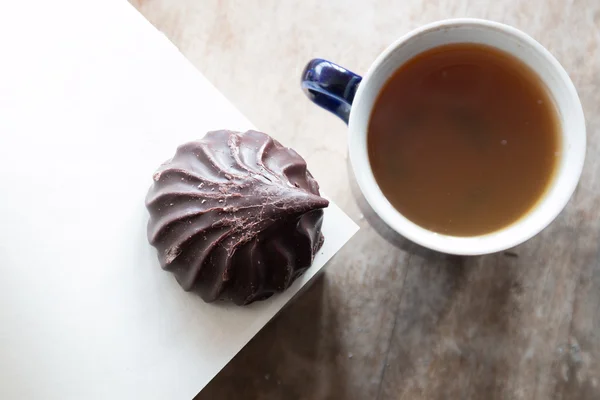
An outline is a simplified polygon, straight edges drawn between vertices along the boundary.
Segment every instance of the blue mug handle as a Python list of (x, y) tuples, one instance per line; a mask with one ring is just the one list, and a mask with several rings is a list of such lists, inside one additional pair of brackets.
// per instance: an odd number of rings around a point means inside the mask
[(347, 124), (355, 94), (362, 79), (362, 77), (344, 68), (329, 61), (321, 59), (313, 59), (306, 66), (302, 74), (301, 81), (302, 88), (308, 98), (321, 107), (331, 112), (339, 117)]

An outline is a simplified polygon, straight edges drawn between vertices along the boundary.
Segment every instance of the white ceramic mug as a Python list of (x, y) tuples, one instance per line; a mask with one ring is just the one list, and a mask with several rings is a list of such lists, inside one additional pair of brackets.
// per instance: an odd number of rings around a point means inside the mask
[[(411, 32), (400, 38), (377, 57), (363, 78), (329, 61), (318, 59), (310, 61), (302, 75), (302, 86), (307, 96), (317, 104), (342, 118), (349, 126), (349, 155), (356, 182), (373, 211), (391, 228), (404, 237), (424, 247), (446, 253), (460, 255), (477, 255), (497, 252), (516, 246), (536, 235), (553, 221), (566, 205), (575, 189), (582, 171), (586, 148), (585, 122), (582, 107), (575, 88), (567, 73), (559, 63), (542, 45), (526, 34), (512, 27), (491, 21), (475, 19), (449, 19), (429, 24)], [(401, 65), (417, 55), (432, 48), (452, 43), (476, 43), (495, 47), (516, 57), (530, 67), (543, 81), (558, 112), (561, 126), (561, 151), (559, 164), (553, 181), (535, 207), (517, 221), (502, 229), (485, 235), (470, 237), (460, 237), (448, 236), (427, 230), (410, 221), (394, 208), (382, 192), (375, 180), (369, 161), (367, 149), (367, 130), (372, 109), (378, 94), (388, 79)]]

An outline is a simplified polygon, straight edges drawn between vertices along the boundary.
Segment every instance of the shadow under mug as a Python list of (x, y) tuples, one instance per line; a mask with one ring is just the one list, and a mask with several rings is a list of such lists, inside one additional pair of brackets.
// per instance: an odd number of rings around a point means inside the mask
[[(578, 183), (583, 167), (586, 148), (585, 121), (581, 104), (574, 85), (563, 67), (542, 45), (518, 29), (499, 23), (478, 19), (449, 19), (426, 25), (403, 36), (390, 46), (373, 62), (364, 78), (327, 60), (315, 59), (308, 63), (302, 75), (301, 85), (306, 95), (316, 104), (340, 117), (349, 126), (348, 149), (353, 176), (368, 205), (388, 227), (403, 237), (424, 247), (445, 253), (459, 255), (480, 255), (502, 251), (522, 243), (537, 234), (552, 222), (567, 204)], [(420, 53), (436, 47), (455, 43), (475, 43), (491, 46), (514, 56), (532, 69), (545, 85), (559, 116), (561, 137), (560, 160), (553, 180), (543, 196), (531, 210), (517, 221), (502, 229), (488, 234), (471, 237), (455, 237), (432, 232), (417, 225), (398, 212), (385, 197), (375, 180), (370, 166), (367, 148), (367, 132), (371, 110), (380, 91), (388, 79), (400, 66)]]

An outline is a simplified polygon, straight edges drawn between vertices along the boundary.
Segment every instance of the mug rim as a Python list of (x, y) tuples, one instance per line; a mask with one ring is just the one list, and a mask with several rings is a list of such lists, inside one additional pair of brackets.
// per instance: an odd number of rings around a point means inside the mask
[[(405, 34), (388, 46), (373, 62), (364, 76), (355, 96), (349, 120), (349, 156), (356, 181), (367, 202), (375, 213), (391, 228), (404, 237), (424, 247), (447, 254), (464, 255), (478, 255), (494, 253), (514, 247), (528, 240), (543, 230), (560, 214), (572, 196), (581, 176), (585, 157), (586, 141), (585, 122), (582, 105), (572, 80), (562, 66), (548, 50), (533, 38), (516, 28), (501, 23), (483, 19), (467, 18), (456, 18), (437, 21), (420, 27)], [(380, 66), (404, 44), (426, 33), (457, 27), (465, 28), (471, 26), (481, 27), (517, 38), (530, 46), (543, 57), (543, 62), (551, 67), (554, 72), (560, 76), (561, 83), (566, 86), (570, 100), (574, 103), (575, 112), (572, 116), (579, 131), (572, 134), (582, 136), (582, 147), (576, 155), (576, 165), (572, 165), (568, 187), (561, 187), (563, 195), (553, 201), (551, 210), (537, 226), (515, 236), (497, 235), (509, 230), (513, 230), (531, 217), (532, 212), (538, 209), (542, 203), (551, 197), (550, 190), (556, 186), (556, 179), (552, 182), (531, 210), (514, 222), (503, 228), (483, 235), (464, 237), (446, 235), (425, 229), (411, 221), (403, 215), (390, 203), (382, 192), (373, 175), (366, 148), (361, 140), (368, 135), (367, 128), (356, 131), (356, 125), (360, 117), (356, 106), (361, 106), (363, 97), (367, 87), (374, 76), (378, 74)], [(369, 108), (359, 112), (368, 114), (369, 120), (373, 104)], [(561, 125), (561, 139), (565, 137), (564, 127)], [(557, 166), (557, 175), (559, 170), (566, 167)], [(514, 57), (521, 58), (513, 53)], [(558, 113), (560, 108), (556, 105)]]

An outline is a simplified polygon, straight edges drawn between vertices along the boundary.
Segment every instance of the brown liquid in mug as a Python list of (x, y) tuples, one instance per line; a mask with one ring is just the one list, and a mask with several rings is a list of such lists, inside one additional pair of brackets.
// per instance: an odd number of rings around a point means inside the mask
[(474, 236), (494, 232), (511, 224), (529, 212), (543, 195), (553, 178), (560, 156), (560, 125), (555, 108), (543, 84), (530, 68), (512, 56), (490, 47), (473, 44), (454, 44), (432, 49), (417, 56), (398, 69), (384, 86), (375, 103), (368, 128), (368, 153), (375, 179), (390, 203), (406, 218), (426, 229), (453, 236)]

